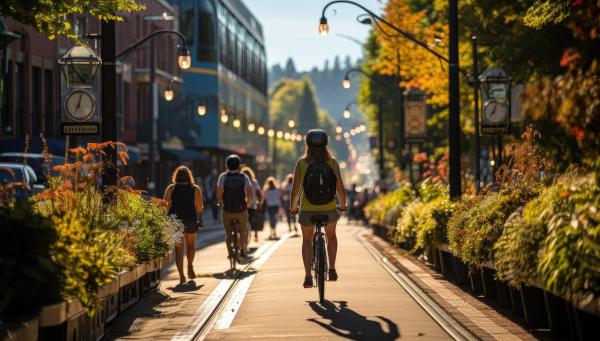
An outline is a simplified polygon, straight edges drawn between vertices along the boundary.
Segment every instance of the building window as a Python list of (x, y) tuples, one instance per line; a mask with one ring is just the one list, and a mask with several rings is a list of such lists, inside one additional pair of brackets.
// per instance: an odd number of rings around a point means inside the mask
[(203, 62), (216, 62), (216, 32), (215, 13), (214, 2), (206, 0), (204, 1), (200, 1), (198, 19), (198, 29), (197, 60)]
[[(14, 77), (15, 75), (15, 114), (17, 126), (16, 127), (16, 134), (20, 135), (26, 133), (25, 128), (26, 128), (24, 111), (23, 104), (24, 106), (23, 95), (23, 80), (24, 76), (23, 71), (23, 63), (16, 63), (15, 72)], [(29, 130), (27, 128), (27, 133)]]
[(187, 1), (180, 1), (181, 12), (180, 19), (180, 31), (184, 36), (186, 40), (186, 43), (190, 46), (194, 44), (194, 6), (193, 2)]

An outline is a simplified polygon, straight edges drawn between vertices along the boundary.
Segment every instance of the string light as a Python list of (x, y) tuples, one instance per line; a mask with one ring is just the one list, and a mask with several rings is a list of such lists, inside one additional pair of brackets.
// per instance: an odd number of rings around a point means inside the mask
[(236, 118), (236, 119), (233, 120), (233, 125), (235, 128), (239, 128), (241, 126), (241, 122), (240, 120)]
[(284, 135), (284, 139), (286, 140), (290, 140), (291, 134), (289, 132), (285, 132)]
[(284, 134), (282, 131), (277, 131), (276, 135), (278, 139), (279, 139), (283, 138)]
[(254, 123), (250, 123), (248, 126), (248, 131), (250, 132), (254, 132), (256, 128), (256, 127)]
[(261, 126), (260, 126), (257, 131), (259, 135), (264, 135), (265, 133), (265, 128)]
[(274, 129), (269, 129), (267, 133), (268, 136), (271, 137), (275, 136), (275, 132)]

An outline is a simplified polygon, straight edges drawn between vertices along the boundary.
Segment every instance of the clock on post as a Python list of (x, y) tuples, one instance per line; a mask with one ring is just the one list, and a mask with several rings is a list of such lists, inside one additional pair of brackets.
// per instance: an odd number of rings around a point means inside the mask
[(480, 124), (480, 130), (481, 134), (494, 135), (510, 133), (511, 111), (511, 100), (510, 96), (511, 92), (511, 78), (507, 75), (505, 71), (499, 68), (489, 68), (481, 74), (479, 78), (480, 82), (482, 97), (482, 106)]
[(62, 119), (61, 130), (64, 135), (96, 135), (100, 133), (99, 128), (99, 115), (97, 114), (96, 77), (97, 72), (102, 62), (94, 50), (85, 45), (76, 45), (65, 53), (58, 61), (61, 71), (62, 113)]

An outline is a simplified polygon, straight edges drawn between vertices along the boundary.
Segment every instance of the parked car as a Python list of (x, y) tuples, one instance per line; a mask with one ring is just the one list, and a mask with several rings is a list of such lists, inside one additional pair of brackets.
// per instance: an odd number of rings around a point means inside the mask
[(54, 155), (50, 155), (48, 159), (48, 165), (46, 164), (46, 160), (44, 154), (33, 153), (9, 152), (0, 153), (0, 162), (5, 162), (22, 164), (26, 164), (31, 167), (34, 171), (37, 179), (37, 183), (44, 185), (48, 182), (47, 173), (53, 176), (58, 175), (52, 168), (56, 165), (61, 165), (65, 163), (65, 157)]
[(14, 195), (17, 200), (23, 200), (28, 198), (35, 193), (40, 192), (44, 190), (44, 185), (38, 183), (38, 180), (32, 167), (19, 163), (0, 162), (0, 183), (4, 184), (17, 183), (21, 182), (25, 186), (16, 189)]

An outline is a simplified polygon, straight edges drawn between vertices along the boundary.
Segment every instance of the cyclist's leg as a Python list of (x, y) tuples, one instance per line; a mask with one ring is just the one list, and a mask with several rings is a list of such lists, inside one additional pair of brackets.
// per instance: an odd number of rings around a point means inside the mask
[(223, 222), (225, 230), (226, 247), (227, 247), (229, 257), (232, 253), (231, 244), (230, 246), (231, 240), (232, 218), (230, 213), (224, 212), (223, 210)]
[(337, 222), (335, 222), (326, 224), (325, 232), (327, 239), (327, 249), (329, 261), (329, 270), (335, 270), (335, 264), (336, 260), (337, 248), (338, 242), (337, 244), (336, 228)]
[(239, 223), (238, 227), (238, 231), (240, 243), (239, 242), (240, 249), (244, 251), (244, 254), (247, 250), (248, 240), (248, 224), (249, 216), (247, 211), (243, 211), (245, 212), (240, 212), (237, 216), (238, 221)]
[(308, 278), (312, 276), (311, 272), (313, 245), (312, 245), (315, 227), (312, 225), (301, 225), (303, 242), (302, 240), (302, 252), (303, 260), (305, 271), (305, 277)]

